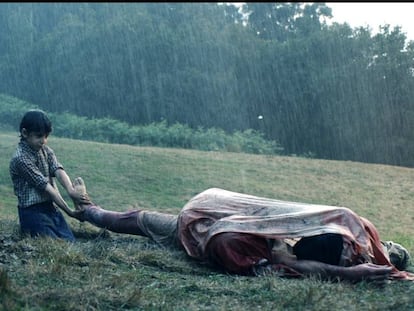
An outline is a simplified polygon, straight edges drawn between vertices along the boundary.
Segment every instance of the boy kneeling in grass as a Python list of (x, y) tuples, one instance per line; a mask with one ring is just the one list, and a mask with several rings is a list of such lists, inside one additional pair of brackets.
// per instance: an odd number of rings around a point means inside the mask
[(58, 207), (72, 217), (74, 211), (69, 208), (55, 184), (55, 177), (65, 189), (75, 204), (85, 204), (89, 202), (87, 197), (75, 191), (70, 178), (58, 161), (53, 150), (46, 145), (53, 126), (45, 113), (40, 110), (29, 110), (22, 118), (19, 129), (21, 139), (10, 162), (10, 174), (18, 201), (18, 211), (20, 226), (22, 233), (29, 234), (33, 237), (38, 236), (47, 236), (74, 242), (75, 237)]

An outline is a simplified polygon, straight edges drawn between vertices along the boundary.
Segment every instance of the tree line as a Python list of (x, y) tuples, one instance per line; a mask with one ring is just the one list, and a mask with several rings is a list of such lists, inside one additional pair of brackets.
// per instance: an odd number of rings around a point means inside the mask
[(234, 6), (214, 3), (1, 3), (0, 11), (0, 92), (34, 103), (46, 110), (58, 113), (67, 112), (90, 118), (112, 118), (132, 125), (147, 125), (155, 122), (178, 123), (193, 128), (219, 128), (229, 133), (250, 129), (262, 132), (268, 141), (278, 141), (286, 154), (312, 154), (319, 158), (349, 160), (407, 166), (414, 166), (414, 110), (413, 45), (399, 27), (382, 26), (376, 35), (367, 27), (352, 28), (347, 24), (327, 23), (332, 16), (329, 6), (324, 3), (248, 3), (240, 10)]
[[(176, 123), (168, 125), (165, 120), (144, 125), (137, 125), (133, 126), (125, 122), (109, 118), (95, 118), (91, 119), (66, 112), (62, 113), (54, 113), (46, 111), (52, 123), (52, 131), (54, 135), (73, 139), (139, 146), (150, 146), (172, 148), (192, 149), (206, 151), (215, 151), (273, 155), (283, 155), (283, 149), (277, 142), (265, 139), (263, 133), (252, 129), (247, 129), (243, 131), (235, 131), (230, 134), (219, 128), (204, 128), (200, 127), (193, 129), (186, 125)], [(22, 117), (28, 110), (41, 108), (37, 106), (7, 95), (0, 94), (0, 130), (14, 130), (18, 132), (20, 122)]]

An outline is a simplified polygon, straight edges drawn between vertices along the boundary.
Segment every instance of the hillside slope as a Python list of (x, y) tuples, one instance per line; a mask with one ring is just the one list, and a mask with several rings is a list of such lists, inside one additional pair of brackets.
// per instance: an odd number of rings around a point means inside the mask
[[(105, 232), (86, 223), (68, 219), (79, 241), (72, 244), (46, 239), (22, 238), (18, 232), (16, 202), (8, 173), (8, 163), (18, 141), (17, 134), (1, 132), (0, 140), (0, 310), (249, 310), (385, 310), (413, 310), (412, 282), (371, 283), (323, 282), (316, 278), (291, 280), (268, 276), (257, 278), (234, 276), (220, 273), (191, 260), (182, 252), (162, 249), (145, 238)], [(346, 206), (367, 217), (378, 227), (382, 239), (400, 242), (413, 253), (413, 187), (414, 169), (349, 162), (327, 161), (291, 157), (267, 156), (127, 146), (57, 138), (52, 136), (49, 143), (71, 177), (82, 176), (86, 182), (90, 196), (97, 203), (111, 210), (123, 210), (138, 206), (160, 211), (177, 212), (193, 195), (210, 187), (218, 187), (241, 192), (286, 200)]]
[[(178, 212), (188, 199), (194, 195), (210, 187), (217, 187), (240, 192), (285, 200), (343, 206), (351, 208), (374, 222), (382, 234), (391, 239), (401, 239), (408, 242), (414, 234), (413, 218), (414, 188), (414, 169), (401, 167), (350, 162), (319, 160), (294, 157), (268, 156), (173, 149), (142, 147), (99, 143), (58, 138), (51, 136), (48, 145), (54, 149), (59, 159), (71, 177), (82, 176), (87, 184), (89, 193), (94, 201), (109, 209), (122, 210), (137, 205), (151, 209)], [(8, 163), (18, 141), (17, 134), (2, 132), (0, 136), (0, 205), (1, 215), (15, 215), (16, 199), (13, 194), (8, 169)]]

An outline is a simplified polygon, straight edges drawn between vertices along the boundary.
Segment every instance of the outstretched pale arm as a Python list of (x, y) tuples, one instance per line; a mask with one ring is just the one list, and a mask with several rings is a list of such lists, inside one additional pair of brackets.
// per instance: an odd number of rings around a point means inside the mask
[(370, 263), (366, 263), (348, 267), (339, 266), (327, 264), (321, 262), (309, 260), (298, 260), (293, 256), (287, 256), (282, 253), (274, 253), (272, 257), (274, 264), (284, 264), (301, 273), (308, 276), (317, 275), (326, 279), (332, 279), (337, 278), (345, 280), (356, 281), (368, 280), (370, 281), (387, 279), (392, 270), (391, 266), (378, 265)]

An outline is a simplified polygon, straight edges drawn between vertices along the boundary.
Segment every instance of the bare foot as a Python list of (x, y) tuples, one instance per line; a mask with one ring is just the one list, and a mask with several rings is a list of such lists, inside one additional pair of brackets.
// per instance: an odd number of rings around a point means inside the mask
[(76, 191), (78, 194), (87, 195), (86, 187), (84, 182), (82, 178), (80, 177), (76, 177), (73, 182), (73, 186)]
[(75, 208), (78, 210), (79, 208), (80, 210), (82, 205), (93, 204), (89, 197), (89, 196), (86, 190), (86, 186), (82, 178), (80, 177), (78, 177), (74, 179), (73, 183), (72, 183), (75, 190), (80, 196), (81, 197), (81, 201), (80, 204), (75, 204)]

